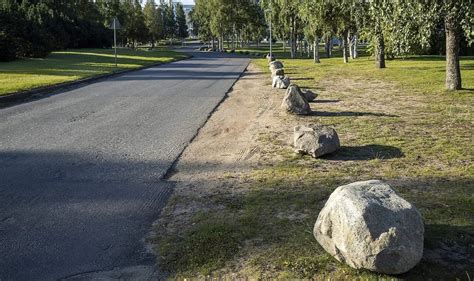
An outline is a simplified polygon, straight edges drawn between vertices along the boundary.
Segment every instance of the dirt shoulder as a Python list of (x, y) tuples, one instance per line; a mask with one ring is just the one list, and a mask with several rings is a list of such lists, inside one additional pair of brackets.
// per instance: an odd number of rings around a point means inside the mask
[(274, 128), (279, 126), (279, 107), (281, 99), (280, 95), (269, 86), (267, 74), (262, 72), (255, 64), (250, 64), (246, 71), (229, 92), (227, 98), (212, 115), (193, 141), (185, 150), (174, 168), (170, 173), (168, 180), (174, 182), (176, 186), (173, 198), (187, 198), (181, 203), (169, 204), (163, 212), (161, 220), (157, 224), (157, 228), (165, 221), (167, 232), (180, 228), (188, 223), (190, 218), (198, 212), (211, 209), (216, 207), (205, 200), (206, 196), (211, 196), (216, 193), (223, 193), (236, 192), (245, 187), (245, 176), (268, 159), (261, 159), (267, 147), (259, 139)]

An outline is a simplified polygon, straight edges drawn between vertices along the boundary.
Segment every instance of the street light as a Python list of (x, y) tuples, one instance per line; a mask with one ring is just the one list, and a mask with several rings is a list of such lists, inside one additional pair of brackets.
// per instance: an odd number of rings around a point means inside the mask
[(272, 11), (271, 8), (269, 8), (264, 11), (266, 12), (270, 12), (269, 23), (270, 42), (270, 59), (274, 58), (273, 57), (272, 52), (272, 13), (271, 15)]

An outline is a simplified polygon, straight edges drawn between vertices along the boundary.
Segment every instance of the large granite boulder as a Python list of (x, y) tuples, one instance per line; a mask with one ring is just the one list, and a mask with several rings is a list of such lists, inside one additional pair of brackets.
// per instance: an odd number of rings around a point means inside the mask
[(421, 215), (414, 206), (395, 193), (389, 185), (377, 180), (358, 182), (338, 187), (330, 196), (324, 207), (320, 212), (314, 228), (314, 236), (324, 249), (340, 261), (345, 263), (354, 268), (362, 268), (386, 274), (400, 274), (406, 272), (415, 266), (422, 259), (424, 227)]
[(281, 107), (285, 109), (289, 113), (300, 115), (307, 115), (311, 113), (311, 109), (308, 103), (302, 95), (300, 90), (298, 86), (292, 83), (288, 88), (286, 92), (285, 96), (282, 102)]
[(285, 76), (274, 76), (272, 82), (272, 86), (273, 88), (284, 89), (288, 88), (289, 84), (290, 86), (290, 81), (289, 77)]
[(309, 126), (296, 126), (294, 129), (294, 142), (295, 152), (303, 154), (308, 154), (315, 158), (337, 151), (340, 147), (340, 141), (338, 136), (335, 130), (329, 126), (319, 125), (311, 125)]

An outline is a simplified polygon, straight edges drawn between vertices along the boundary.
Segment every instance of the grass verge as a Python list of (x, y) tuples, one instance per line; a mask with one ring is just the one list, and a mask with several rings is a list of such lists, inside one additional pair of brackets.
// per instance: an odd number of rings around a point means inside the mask
[(144, 50), (118, 49), (118, 67), (115, 66), (113, 49), (74, 49), (54, 52), (45, 58), (34, 58), (17, 60), (12, 62), (4, 62), (0, 63), (0, 95), (4, 95), (15, 92), (33, 89), (39, 87), (53, 85), (58, 83), (70, 81), (136, 68), (158, 63), (164, 63), (186, 58), (185, 54), (163, 49), (158, 49), (150, 51)]
[[(463, 90), (454, 92), (444, 92), (444, 62), (436, 56), (389, 61), (387, 70), (376, 70), (371, 59), (362, 58), (343, 65), (341, 58), (325, 59), (317, 66), (309, 60), (283, 60), (287, 74), (301, 86), (314, 89), (320, 94), (316, 102), (311, 104), (313, 115), (304, 117), (286, 116), (280, 119), (282, 131), (262, 132), (259, 139), (266, 149), (262, 158), (281, 158), (277, 163), (265, 163), (251, 173), (240, 175), (241, 179), (237, 184), (245, 187), (238, 192), (232, 191), (208, 192), (205, 196), (185, 197), (176, 195), (169, 205), (204, 202), (208, 207), (193, 214), (186, 226), (173, 232), (160, 232), (157, 238), (161, 266), (177, 278), (207, 276), (217, 278), (284, 279), (349, 280), (469, 280), (474, 274), (472, 267), (474, 260), (474, 148), (472, 136), (474, 120), (472, 110), (474, 103), (474, 58), (462, 58)], [(383, 275), (363, 270), (352, 269), (330, 257), (317, 243), (312, 234), (312, 229), (319, 212), (332, 191), (339, 185), (367, 179), (381, 179), (392, 185), (402, 197), (413, 203), (421, 211), (425, 224), (425, 245), (423, 260), (408, 273), (396, 276)], [(339, 133), (343, 147), (338, 153), (319, 159), (295, 155), (287, 143), (292, 126), (301, 123), (319, 123), (333, 125)], [(267, 71), (266, 61), (261, 59), (253, 61)]]

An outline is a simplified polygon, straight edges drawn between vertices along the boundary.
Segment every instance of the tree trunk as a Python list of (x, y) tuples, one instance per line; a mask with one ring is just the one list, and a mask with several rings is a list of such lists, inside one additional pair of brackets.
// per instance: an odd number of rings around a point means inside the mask
[(358, 53), (357, 49), (358, 43), (358, 37), (357, 32), (354, 36), (353, 49), (353, 59), (359, 58), (358, 57)]
[(325, 43), (326, 57), (329, 58), (331, 57), (330, 48), (330, 39), (327, 39)]
[(332, 57), (333, 46), (333, 42), (332, 38), (330, 38), (329, 45), (329, 57)]
[(347, 32), (344, 32), (341, 40), (341, 44), (343, 55), (343, 57), (344, 63), (348, 63), (348, 58), (347, 41), (348, 35), (347, 37)]
[(376, 67), (380, 69), (385, 68), (385, 50), (384, 39), (383, 34), (380, 33), (377, 37), (376, 40), (377, 44), (376, 49)]
[(311, 44), (308, 44), (310, 43), (306, 40), (305, 39), (304, 44), (306, 52), (306, 53), (309, 59), (311, 56)]
[(292, 59), (296, 58), (297, 50), (297, 46), (296, 29), (296, 25), (295, 20), (296, 19), (292, 18), (291, 36), (291, 57)]
[(460, 67), (459, 51), (460, 49), (460, 29), (458, 25), (452, 17), (446, 17), (445, 20), (446, 51), (446, 90), (457, 90), (461, 89), (462, 85)]
[(316, 63), (320, 63), (319, 50), (319, 37), (316, 36), (314, 42), (313, 53), (314, 51), (314, 62)]
[(349, 57), (353, 59), (354, 58), (353, 49), (353, 37), (350, 36), (350, 34), (349, 32), (347, 38), (349, 53)]

